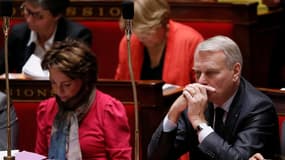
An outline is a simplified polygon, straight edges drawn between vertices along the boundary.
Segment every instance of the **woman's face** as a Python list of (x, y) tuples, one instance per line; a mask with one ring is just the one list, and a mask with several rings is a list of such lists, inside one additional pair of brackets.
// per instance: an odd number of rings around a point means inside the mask
[(21, 7), (23, 11), (24, 17), (30, 29), (40, 34), (45, 34), (43, 33), (51, 31), (53, 32), (57, 23), (59, 16), (53, 16), (50, 11), (46, 10), (44, 10), (41, 6), (35, 5), (32, 3), (28, 2), (24, 2)]
[(152, 28), (144, 32), (134, 30), (134, 33), (143, 44), (148, 48), (154, 47), (161, 44), (165, 39), (166, 41), (167, 34), (167, 30), (166, 28), (161, 26), (157, 26), (157, 27)]
[(49, 70), (50, 74), (50, 80), (53, 92), (64, 102), (75, 96), (79, 91), (81, 88), (82, 84), (82, 80), (80, 79), (71, 79), (55, 67), (51, 66)]

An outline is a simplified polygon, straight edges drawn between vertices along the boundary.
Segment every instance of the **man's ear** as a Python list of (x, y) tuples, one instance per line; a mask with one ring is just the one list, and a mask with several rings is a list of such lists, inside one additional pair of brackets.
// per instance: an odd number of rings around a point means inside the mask
[(235, 63), (233, 67), (233, 73), (234, 71), (233, 80), (236, 81), (240, 78), (241, 72), (241, 64), (239, 63)]

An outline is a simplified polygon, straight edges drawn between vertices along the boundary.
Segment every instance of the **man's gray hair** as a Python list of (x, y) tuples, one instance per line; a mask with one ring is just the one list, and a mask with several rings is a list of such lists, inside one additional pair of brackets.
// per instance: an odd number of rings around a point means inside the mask
[(243, 62), (241, 52), (237, 44), (230, 38), (226, 36), (218, 35), (207, 39), (199, 44), (196, 49), (195, 54), (199, 54), (200, 51), (208, 51), (210, 52), (223, 51), (227, 59), (227, 61), (226, 62), (229, 68), (232, 68), (234, 64), (239, 63), (241, 63), (240, 64), (242, 68)]

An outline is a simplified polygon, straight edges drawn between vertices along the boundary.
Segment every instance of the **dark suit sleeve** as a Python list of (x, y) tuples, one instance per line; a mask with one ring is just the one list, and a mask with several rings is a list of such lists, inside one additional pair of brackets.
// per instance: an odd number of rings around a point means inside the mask
[[(30, 32), (26, 23), (21, 23), (13, 26), (10, 33), (9, 32), (8, 43), (8, 48), (9, 72), (21, 72), (23, 66), (25, 62), (24, 60), (25, 60), (27, 55), (25, 55), (24, 51), (26, 47), (27, 41), (29, 40), (29, 36)], [(5, 63), (4, 52), (4, 48), (1, 48), (0, 53), (0, 74), (3, 74), (5, 71)]]
[[(195, 158), (193, 159), (207, 159), (230, 160), (238, 160), (242, 159), (247, 160), (252, 155), (257, 152), (262, 153), (267, 158), (273, 158), (274, 155), (280, 151), (279, 142), (278, 121), (276, 112), (273, 105), (268, 101), (260, 101), (260, 103), (248, 108), (255, 108), (250, 110), (244, 110), (233, 120), (233, 124), (229, 125), (232, 127), (227, 136), (227, 138), (222, 138), (214, 132), (209, 135), (199, 144), (197, 139), (197, 135), (188, 121), (184, 112), (180, 118), (178, 123), (178, 127), (175, 131), (168, 133), (164, 133), (162, 129), (162, 123), (153, 135), (148, 147), (148, 159), (164, 160), (165, 159), (174, 160), (181, 156), (184, 152), (190, 151), (190, 156)], [(252, 104), (244, 104), (248, 106)]]
[(169, 153), (172, 149), (172, 145), (175, 139), (176, 130), (173, 131), (168, 133), (163, 132), (162, 128), (162, 122), (161, 124), (158, 128), (153, 135), (149, 145), (148, 147), (148, 151), (147, 155), (149, 160), (155, 160), (168, 159), (166, 158), (170, 155), (164, 153)]
[[(163, 132), (163, 121), (154, 133), (148, 146), (148, 150), (147, 154), (149, 160), (176, 160), (182, 155), (187, 152), (190, 148), (194, 148), (191, 145), (197, 145), (198, 141), (196, 133), (194, 130), (186, 120), (185, 122), (185, 116), (183, 115), (188, 114), (186, 110), (180, 118), (178, 124), (177, 129), (174, 130), (170, 132)], [(192, 143), (190, 144), (189, 141), (189, 137), (192, 137)]]
[(84, 42), (90, 47), (92, 46), (92, 35), (91, 31), (87, 28), (81, 28), (83, 29), (79, 31), (77, 38), (83, 41)]
[(84, 42), (89, 46), (91, 47), (92, 43), (92, 32), (86, 27), (79, 23), (74, 22), (67, 20), (64, 18), (63, 18), (59, 20), (59, 22), (57, 32), (55, 39), (56, 40), (63, 40), (68, 37), (71, 38), (79, 40)]
[[(0, 150), (6, 150), (7, 148), (7, 111), (6, 96), (2, 93), (0, 91), (0, 136), (1, 134), (0, 143)], [(11, 134), (11, 144), (12, 149), (17, 149), (18, 135), (18, 122), (15, 110), (13, 106), (14, 105), (11, 105), (10, 110), (10, 116)]]
[(92, 33), (88, 28), (77, 22), (73, 22), (63, 17), (58, 20), (57, 30), (56, 32), (54, 41), (61, 41), (67, 38), (75, 39), (81, 41), (85, 42), (87, 45), (91, 47), (92, 43)]
[(272, 104), (268, 104), (264, 106), (264, 104), (256, 105), (256, 109), (247, 114), (245, 117), (240, 119), (236, 128), (233, 128), (232, 135), (232, 140), (230, 142), (223, 139), (215, 133), (213, 133), (206, 137), (199, 146), (200, 149), (211, 157), (218, 159), (225, 160), (229, 159), (233, 160), (244, 159), (248, 159), (252, 155), (257, 152), (261, 153), (267, 158), (273, 158), (274, 154), (278, 153), (280, 149), (279, 146), (279, 140), (278, 123), (276, 113)]

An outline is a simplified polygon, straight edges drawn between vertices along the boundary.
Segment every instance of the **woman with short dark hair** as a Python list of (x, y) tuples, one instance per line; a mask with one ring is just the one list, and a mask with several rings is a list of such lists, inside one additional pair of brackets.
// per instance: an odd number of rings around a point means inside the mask
[(56, 43), (46, 54), (43, 59), (42, 64), (43, 68), (49, 70), (50, 80), (53, 91), (55, 96), (40, 103), (37, 114), (37, 126), (38, 126), (35, 152), (44, 155), (48, 155), (48, 159), (65, 160), (77, 160), (86, 159), (93, 160), (97, 159), (112, 160), (131, 160), (132, 149), (130, 145), (130, 130), (125, 108), (121, 102), (110, 96), (100, 91), (96, 88), (97, 74), (97, 64), (95, 54), (84, 44), (78, 41), (72, 40), (65, 41)]
[[(90, 30), (80, 24), (76, 23), (64, 18), (65, 11), (69, 4), (69, 0), (24, 0), (21, 6), (22, 12), (26, 22), (14, 25), (8, 38), (9, 61), (9, 72), (26, 73), (34, 73), (36, 68), (41, 66), (37, 63), (36, 66), (29, 67), (35, 63), (35, 59), (40, 62), (45, 54), (45, 53), (52, 45), (56, 41), (61, 41), (68, 37), (81, 40), (91, 46), (92, 34)], [(4, 73), (5, 69), (4, 56), (1, 52), (5, 52), (2, 49), (0, 52), (0, 74)], [(41, 72), (35, 75), (40, 75)]]

